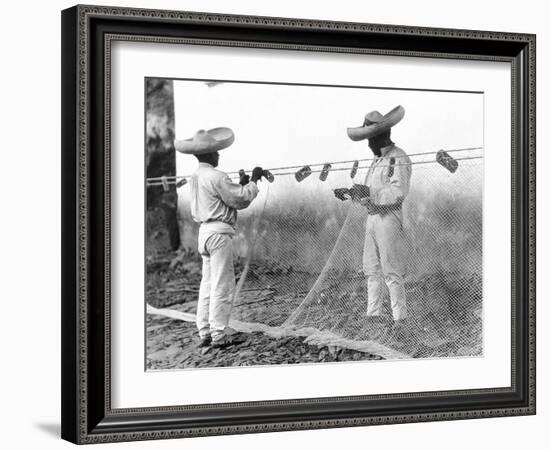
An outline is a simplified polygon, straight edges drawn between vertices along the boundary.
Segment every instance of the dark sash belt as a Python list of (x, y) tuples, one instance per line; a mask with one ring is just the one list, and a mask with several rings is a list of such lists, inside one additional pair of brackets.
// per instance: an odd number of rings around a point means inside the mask
[(391, 212), (401, 210), (402, 203), (394, 203), (394, 204), (386, 205), (373, 205), (371, 204), (368, 209), (368, 213), (371, 215), (379, 215), (383, 216), (386, 215)]

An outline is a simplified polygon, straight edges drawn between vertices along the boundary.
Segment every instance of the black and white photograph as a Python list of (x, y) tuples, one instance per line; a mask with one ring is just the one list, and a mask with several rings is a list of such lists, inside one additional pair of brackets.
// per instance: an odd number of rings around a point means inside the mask
[(321, 2), (230, 0), (108, 0), (79, 5), (67, 0), (41, 2), (8, 2), (2, 27), (3, 105), (2, 336), (2, 449), (61, 450), (94, 443), (109, 449), (333, 450), (338, 447), (417, 450), (537, 450), (548, 437), (550, 390), (537, 380), (548, 378), (550, 354), (543, 346), (550, 338), (547, 273), (550, 269), (549, 201), (550, 179), (544, 172), (550, 164), (549, 93), (545, 80), (550, 73), (550, 30), (544, 2), (461, 1)]
[(484, 355), (483, 239), (484, 233), (484, 92), (476, 91), (426, 90), (394, 87), (270, 83), (247, 80), (150, 78), (144, 79), (145, 251), (145, 367), (146, 371), (181, 370), (221, 367), (338, 363), (377, 364), (387, 361), (417, 359), (478, 358)]

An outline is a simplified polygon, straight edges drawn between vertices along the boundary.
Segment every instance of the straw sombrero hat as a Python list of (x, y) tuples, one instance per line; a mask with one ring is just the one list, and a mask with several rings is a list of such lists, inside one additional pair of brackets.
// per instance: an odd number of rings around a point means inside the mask
[(181, 153), (194, 155), (212, 153), (229, 147), (234, 141), (234, 133), (230, 128), (224, 127), (220, 127), (207, 130), (199, 130), (194, 134), (192, 138), (181, 140), (175, 140), (174, 145), (175, 149)]
[(358, 141), (371, 138), (372, 137), (380, 134), (388, 130), (401, 121), (405, 113), (404, 109), (400, 104), (385, 115), (383, 115), (377, 111), (373, 111), (366, 114), (363, 125), (359, 127), (349, 128), (347, 130), (348, 137), (354, 141)]

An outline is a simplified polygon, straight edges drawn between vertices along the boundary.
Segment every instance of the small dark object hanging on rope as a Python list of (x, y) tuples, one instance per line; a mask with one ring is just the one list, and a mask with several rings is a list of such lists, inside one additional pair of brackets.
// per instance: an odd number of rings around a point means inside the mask
[(311, 167), (306, 165), (299, 170), (295, 173), (295, 179), (299, 182), (303, 181), (306, 178), (312, 173)]
[(352, 179), (356, 176), (359, 164), (359, 161), (355, 161), (351, 170), (350, 176)]
[(320, 175), (319, 178), (321, 181), (325, 181), (327, 178), (330, 170), (332, 166), (328, 163), (324, 164), (324, 165)]
[(436, 161), (452, 173), (456, 172), (456, 171), (458, 167), (458, 161), (453, 158), (453, 157), (443, 150), (439, 150), (436, 155)]
[(273, 183), (274, 179), (274, 177), (272, 173), (268, 170), (264, 170), (263, 172), (263, 176), (269, 183)]
[(176, 182), (176, 188), (179, 188), (183, 186), (187, 183), (187, 179), (185, 178), (181, 178), (180, 180)]

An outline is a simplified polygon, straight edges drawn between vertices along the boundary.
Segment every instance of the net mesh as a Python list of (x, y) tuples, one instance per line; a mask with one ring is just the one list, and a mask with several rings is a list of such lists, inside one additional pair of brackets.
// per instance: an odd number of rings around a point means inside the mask
[[(451, 173), (436, 163), (414, 165), (409, 195), (403, 205), (403, 226), (405, 234), (405, 287), (408, 316), (405, 333), (395, 333), (391, 326), (392, 311), (387, 290), (384, 299), (384, 316), (389, 320), (373, 322), (367, 317), (368, 291), (362, 262), (367, 216), (366, 208), (350, 201), (342, 202), (334, 197), (333, 188), (352, 186), (349, 172), (331, 172), (324, 183), (314, 174), (299, 183), (291, 175), (278, 175), (272, 185), (262, 181), (259, 196), (249, 208), (239, 213), (238, 230), (234, 240), (237, 274), (241, 279), (231, 316), (233, 320), (279, 327), (282, 333), (307, 330), (351, 341), (370, 341), (413, 358), (480, 356), (482, 352), (482, 197), (483, 165), (481, 159), (461, 161), (457, 172)], [(190, 246), (195, 244), (196, 226), (184, 232)], [(183, 194), (183, 224), (190, 224), (189, 209)], [(365, 170), (359, 172), (353, 181), (363, 182)]]

